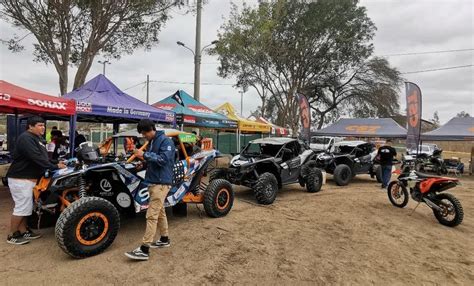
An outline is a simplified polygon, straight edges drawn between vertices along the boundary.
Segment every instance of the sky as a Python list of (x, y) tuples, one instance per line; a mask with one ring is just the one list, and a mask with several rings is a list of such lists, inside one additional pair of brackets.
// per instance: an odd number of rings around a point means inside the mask
[[(412, 72), (474, 64), (474, 1), (467, 0), (361, 0), (359, 5), (366, 6), (368, 15), (378, 28), (374, 39), (375, 55), (387, 55), (390, 64), (402, 72)], [(175, 43), (180, 40), (193, 49), (195, 37), (195, 15), (191, 13), (185, 14), (183, 10), (173, 9), (170, 19), (160, 33), (160, 43), (149, 51), (139, 50), (118, 60), (112, 60), (110, 65), (106, 65), (106, 76), (127, 93), (143, 101), (147, 98), (145, 84), (147, 73), (150, 77), (150, 103), (156, 102), (170, 95), (180, 88), (193, 94), (194, 66), (192, 53)], [(446, 122), (460, 111), (465, 111), (474, 115), (474, 67), (418, 73), (404, 74), (404, 79), (419, 84), (423, 95), (423, 119), (431, 119), (437, 110), (442, 124)], [(23, 52), (12, 54), (4, 45), (0, 45), (0, 79), (37, 91), (53, 95), (59, 95), (58, 77), (53, 66), (33, 62), (32, 49), (34, 37), (27, 37), (23, 42), (26, 48)], [(213, 109), (227, 100), (239, 110), (241, 98), (238, 89), (233, 87), (236, 80), (220, 78), (217, 74), (218, 58), (206, 54), (202, 56), (201, 76), (201, 101)], [(202, 46), (210, 43), (217, 38), (218, 30), (229, 14), (232, 0), (208, 0), (202, 14)], [(251, 111), (260, 105), (260, 100), (255, 91), (249, 90), (244, 95), (243, 103), (244, 116), (249, 116)], [(0, 38), (4, 39), (12, 36), (16, 31), (18, 35), (25, 35), (26, 31), (18, 31), (0, 19)], [(102, 72), (102, 65), (95, 62), (88, 75), (87, 81)], [(472, 49), (467, 51), (396, 56), (392, 54), (401, 54), (453, 50)], [(404, 89), (401, 85), (400, 94), (401, 111), (405, 109)], [(245, 3), (256, 6), (257, 0), (234, 1), (237, 4)], [(69, 72), (70, 76), (70, 91), (76, 69), (71, 68)], [(103, 59), (98, 55), (96, 62)]]

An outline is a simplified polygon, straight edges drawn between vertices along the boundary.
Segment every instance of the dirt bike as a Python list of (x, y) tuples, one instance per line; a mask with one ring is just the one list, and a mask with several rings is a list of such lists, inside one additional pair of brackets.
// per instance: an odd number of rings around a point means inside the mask
[(404, 163), (402, 170), (397, 170), (393, 172), (399, 175), (396, 181), (392, 181), (388, 187), (388, 197), (391, 203), (397, 207), (402, 208), (407, 205), (409, 198), (408, 190), (410, 190), (410, 197), (419, 203), (415, 208), (421, 203), (424, 203), (430, 207), (439, 223), (446, 226), (453, 227), (461, 224), (464, 215), (462, 206), (456, 197), (451, 194), (442, 192), (452, 188), (460, 184), (459, 180), (454, 178), (442, 177), (420, 173), (412, 168), (412, 165)]

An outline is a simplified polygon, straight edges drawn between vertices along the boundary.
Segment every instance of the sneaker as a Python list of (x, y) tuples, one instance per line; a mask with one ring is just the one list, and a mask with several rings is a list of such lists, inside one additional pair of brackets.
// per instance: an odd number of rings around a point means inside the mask
[(35, 233), (29, 229), (26, 229), (28, 230), (24, 233), (23, 234), (23, 238), (25, 238), (27, 240), (34, 240), (40, 238), (42, 235), (38, 233)]
[(141, 246), (130, 252), (126, 252), (125, 255), (131, 259), (136, 260), (148, 260), (149, 258), (149, 254), (144, 252), (142, 249), (142, 247)]
[(13, 234), (14, 235), (9, 235), (7, 238), (7, 243), (17, 245), (21, 245), (29, 243), (30, 241), (23, 237), (23, 235), (18, 231)]
[(158, 240), (150, 245), (150, 248), (163, 248), (170, 247), (170, 241), (168, 238), (166, 241), (162, 241), (160, 237), (160, 240)]

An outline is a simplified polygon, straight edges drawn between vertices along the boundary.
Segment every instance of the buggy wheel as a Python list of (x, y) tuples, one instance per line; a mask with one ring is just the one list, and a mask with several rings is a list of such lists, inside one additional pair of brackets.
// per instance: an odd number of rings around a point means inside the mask
[(221, 179), (217, 179), (210, 182), (204, 194), (204, 200), (203, 202), (205, 211), (207, 215), (214, 218), (221, 217), (227, 215), (230, 211), (233, 205), (234, 197), (234, 193), (231, 185), (228, 181)]
[(75, 258), (83, 258), (92, 256), (102, 252), (111, 245), (115, 238), (120, 227), (120, 218), (117, 210), (112, 203), (104, 199), (97, 197), (85, 197), (74, 202), (62, 212), (55, 226), (55, 235), (59, 245), (63, 251)]
[(401, 184), (397, 181), (392, 181), (388, 186), (387, 191), (388, 197), (391, 203), (395, 206), (400, 208), (404, 208), (407, 204), (409, 199), (409, 195), (407, 190), (405, 186)]
[(451, 194), (446, 193), (443, 193), (436, 195), (435, 200), (436, 205), (440, 207), (443, 211), (438, 211), (433, 208), (433, 213), (440, 224), (451, 227), (454, 227), (460, 224), (463, 220), (464, 215), (462, 206), (458, 199)]
[(308, 192), (312, 193), (319, 192), (321, 189), (322, 185), (323, 177), (322, 173), (320, 169), (314, 168), (309, 171), (309, 173), (306, 178), (306, 187)]
[(276, 197), (278, 189), (278, 182), (276, 178), (272, 173), (268, 172), (261, 174), (254, 186), (253, 189), (258, 203), (267, 205), (272, 204)]
[(209, 181), (212, 181), (218, 179), (227, 179), (227, 169), (221, 168), (217, 168), (210, 171), (209, 176)]
[(341, 165), (337, 165), (334, 171), (333, 176), (335, 181), (338, 186), (344, 186), (348, 185), (353, 176), (351, 169), (348, 165), (344, 164), (339, 164)]

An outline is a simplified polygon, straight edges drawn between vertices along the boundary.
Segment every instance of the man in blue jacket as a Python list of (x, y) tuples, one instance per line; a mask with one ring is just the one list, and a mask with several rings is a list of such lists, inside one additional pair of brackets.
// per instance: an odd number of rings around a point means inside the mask
[[(149, 248), (161, 248), (170, 246), (170, 240), (168, 237), (168, 224), (164, 204), (168, 193), (171, 187), (173, 179), (173, 172), (175, 153), (175, 147), (172, 140), (166, 136), (163, 131), (156, 131), (154, 122), (145, 118), (139, 122), (136, 129), (150, 142), (146, 152), (138, 150), (134, 150), (134, 154), (139, 157), (143, 157), (147, 167), (145, 181), (150, 184), (148, 189), (150, 197), (146, 217), (146, 229), (141, 246), (132, 251), (125, 253), (126, 256), (135, 260), (149, 260)], [(154, 238), (158, 227), (160, 234), (160, 239), (155, 242)]]

